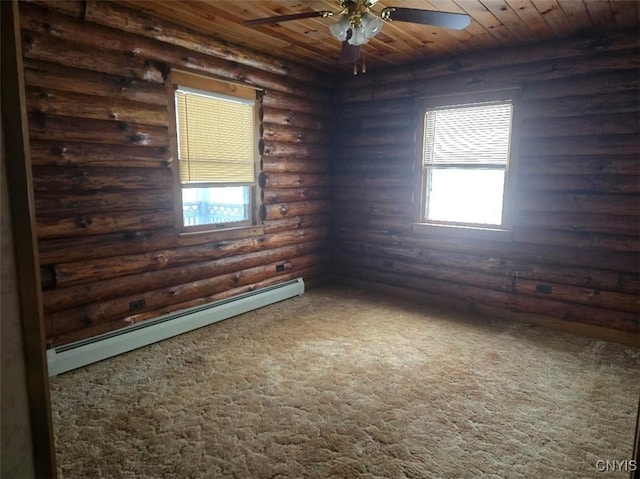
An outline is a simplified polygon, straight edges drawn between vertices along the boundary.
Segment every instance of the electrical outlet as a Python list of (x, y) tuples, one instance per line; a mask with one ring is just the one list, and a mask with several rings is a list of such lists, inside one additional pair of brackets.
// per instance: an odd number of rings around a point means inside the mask
[(144, 309), (145, 305), (145, 300), (143, 299), (138, 299), (140, 300), (136, 300), (129, 303), (129, 308), (130, 312), (138, 311), (139, 310)]
[(276, 269), (275, 267), (276, 272), (280, 272), (284, 271), (285, 267), (284, 264), (279, 264), (281, 265), (276, 265)]

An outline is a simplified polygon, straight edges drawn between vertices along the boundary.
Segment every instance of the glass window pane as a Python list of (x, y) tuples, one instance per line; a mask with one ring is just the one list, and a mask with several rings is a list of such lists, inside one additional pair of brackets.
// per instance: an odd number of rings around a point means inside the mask
[(195, 226), (211, 224), (220, 224), (237, 222), (249, 220), (250, 196), (250, 186), (236, 186), (232, 187), (218, 187), (182, 188), (183, 216), (184, 226)]
[(479, 169), (430, 169), (427, 186), (428, 190), (427, 194), (426, 215), (426, 220), (482, 224), (500, 225), (502, 221), (502, 211), (505, 171), (500, 169), (483, 170)]

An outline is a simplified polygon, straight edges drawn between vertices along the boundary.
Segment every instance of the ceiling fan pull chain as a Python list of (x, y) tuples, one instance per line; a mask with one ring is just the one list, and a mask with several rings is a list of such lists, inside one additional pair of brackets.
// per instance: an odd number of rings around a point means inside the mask
[(362, 56), (362, 66), (361, 71), (363, 74), (367, 72), (366, 67), (365, 53), (363, 51)]
[(354, 63), (353, 68), (353, 75), (357, 75), (358, 71), (357, 66), (357, 59)]

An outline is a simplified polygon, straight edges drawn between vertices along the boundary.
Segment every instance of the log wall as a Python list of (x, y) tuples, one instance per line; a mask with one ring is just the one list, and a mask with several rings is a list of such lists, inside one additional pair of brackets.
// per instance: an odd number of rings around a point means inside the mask
[[(460, 56), (456, 58), (375, 71), (341, 80), (244, 49), (107, 2), (27, 1), (20, 3), (29, 126), (48, 345), (54, 346), (85, 338), (179, 309), (215, 300), (298, 276), (308, 279), (325, 277), (330, 258), (337, 276), (401, 287), (430, 294), (635, 333), (639, 331), (640, 251), (638, 211), (640, 202), (638, 39), (636, 30)], [(510, 243), (412, 234), (415, 165), (416, 97), (514, 87), (522, 91), (515, 222)], [(170, 150), (165, 79), (172, 66), (264, 88), (261, 159), (258, 180), (260, 187), (260, 221), (252, 228), (181, 236), (174, 225), (173, 168), (175, 153)]]
[[(328, 126), (331, 113), (330, 78), (310, 70), (214, 40), (108, 2), (35, 2), (20, 2), (29, 127), (48, 345), (55, 346), (116, 329), (160, 314), (230, 296), (300, 276), (307, 280), (326, 275), (330, 208)], [(253, 228), (184, 235), (175, 227), (175, 209), (171, 163), (178, 160), (170, 148), (167, 105), (170, 99), (164, 84), (168, 73), (174, 66), (265, 89), (262, 105), (262, 153), (259, 170), (261, 218)]]
[[(455, 58), (366, 73), (346, 80), (335, 99), (338, 118), (334, 153), (332, 190), (334, 199), (335, 273), (345, 278), (397, 286), (431, 295), (603, 327), (638, 334), (640, 245), (639, 58), (639, 41), (636, 29), (594, 37), (572, 39), (459, 56)], [(473, 92), (520, 87), (522, 121), (516, 142), (518, 155), (514, 222), (511, 240), (506, 243), (412, 233), (411, 227), (417, 199), (414, 193), (416, 166), (417, 97)]]

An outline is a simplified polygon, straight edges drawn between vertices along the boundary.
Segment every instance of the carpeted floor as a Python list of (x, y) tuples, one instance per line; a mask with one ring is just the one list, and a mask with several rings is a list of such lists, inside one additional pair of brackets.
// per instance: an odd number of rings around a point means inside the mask
[(631, 459), (640, 381), (640, 350), (491, 319), (440, 310), (351, 288), (323, 287), (292, 299), (52, 379), (52, 402), (59, 466), (63, 478), (455, 478), (629, 478), (629, 473), (597, 471), (597, 461)]

